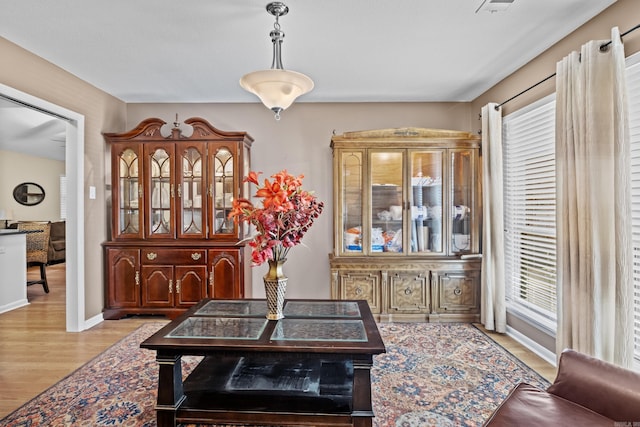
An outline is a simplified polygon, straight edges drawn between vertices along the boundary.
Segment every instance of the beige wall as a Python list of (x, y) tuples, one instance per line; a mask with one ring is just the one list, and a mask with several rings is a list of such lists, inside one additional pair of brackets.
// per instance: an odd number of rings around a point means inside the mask
[[(264, 172), (267, 176), (286, 168), (293, 174), (305, 174), (304, 187), (314, 191), (319, 198), (325, 202), (325, 210), (304, 239), (303, 244), (290, 251), (284, 273), (289, 277), (287, 296), (294, 298), (329, 298), (330, 280), (328, 255), (332, 250), (332, 180), (330, 140), (333, 132), (340, 133), (345, 131), (412, 126), (450, 129), (469, 130), (474, 126), (468, 103), (369, 103), (347, 104), (297, 103), (283, 113), (281, 121), (276, 121), (272, 113), (260, 104), (128, 104), (127, 129), (133, 128), (145, 118), (158, 117), (172, 125), (177, 112), (181, 121), (190, 117), (202, 117), (220, 130), (231, 131), (235, 130), (246, 131), (255, 139), (252, 149), (252, 169)], [(253, 268), (253, 297), (264, 296), (263, 278), (267, 265)]]
[[(33, 220), (56, 221), (60, 219), (60, 175), (65, 175), (65, 166), (64, 162), (7, 151), (0, 150), (0, 200), (0, 207), (11, 210), (15, 221)], [(13, 190), (19, 183), (30, 182), (36, 183), (43, 187), (45, 192), (45, 199), (36, 206), (24, 206), (15, 201), (13, 197)], [(5, 227), (3, 223), (0, 227)]]
[[(1, 37), (0, 40), (0, 83), (83, 115), (85, 119), (84, 174), (85, 192), (84, 202), (85, 208), (85, 263), (85, 320), (101, 313), (103, 306), (103, 277), (101, 244), (106, 238), (106, 215), (105, 188), (102, 184), (105, 171), (105, 161), (104, 144), (101, 134), (104, 130), (124, 130), (126, 105), (122, 102), (46, 61), (34, 55)], [(97, 186), (97, 198), (93, 200), (88, 199), (88, 186)]]
[[(565, 38), (531, 61), (519, 70), (490, 89), (472, 102), (472, 110), (476, 116), (480, 113), (481, 107), (490, 102), (501, 103), (556, 72), (556, 63), (573, 51), (579, 51), (581, 46), (589, 40), (610, 40), (611, 28), (617, 26), (622, 33), (636, 26), (640, 17), (640, 0), (619, 0), (618, 1)], [(503, 115), (507, 115), (545, 96), (555, 92), (555, 79), (553, 78), (503, 106)], [(627, 56), (640, 51), (640, 29), (624, 38), (625, 53)]]

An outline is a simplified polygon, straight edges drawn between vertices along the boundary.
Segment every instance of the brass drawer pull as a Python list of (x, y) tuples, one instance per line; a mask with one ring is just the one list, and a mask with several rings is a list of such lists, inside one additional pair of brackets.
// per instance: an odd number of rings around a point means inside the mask
[(455, 294), (453, 295), (460, 296), (462, 294), (462, 290), (458, 287), (456, 288), (455, 288), (453, 292)]
[(197, 252), (195, 252), (191, 254), (191, 258), (195, 261), (202, 259), (201, 258), (202, 254)]
[(405, 295), (411, 295), (413, 292), (411, 288), (406, 288), (404, 291)]
[(146, 256), (148, 260), (155, 260), (157, 257), (157, 253), (153, 252), (148, 252)]

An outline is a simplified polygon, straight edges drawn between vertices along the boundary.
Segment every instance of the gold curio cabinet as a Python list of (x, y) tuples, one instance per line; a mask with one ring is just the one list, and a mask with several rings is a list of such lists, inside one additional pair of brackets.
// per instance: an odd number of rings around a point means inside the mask
[(480, 137), (466, 132), (416, 128), (398, 128), (344, 133), (332, 137), (334, 193), (334, 251), (330, 256), (331, 278), (331, 296), (335, 299), (366, 299), (377, 318), (383, 321), (479, 321), (480, 275), (481, 200)]
[(160, 314), (175, 317), (204, 298), (241, 298), (249, 296), (244, 283), (251, 284), (250, 252), (242, 242), (249, 230), (245, 225), (237, 226), (228, 216), (235, 198), (248, 196), (248, 184), (242, 182), (250, 168), (250, 148), (253, 140), (246, 132), (227, 132), (216, 129), (203, 118), (185, 119), (185, 127), (175, 122), (173, 128), (164, 133), (166, 123), (156, 117), (142, 121), (134, 130), (119, 134), (107, 132), (104, 136), (111, 153), (111, 240), (104, 243), (105, 275), (105, 302), (104, 317), (108, 319), (118, 318), (128, 314)]

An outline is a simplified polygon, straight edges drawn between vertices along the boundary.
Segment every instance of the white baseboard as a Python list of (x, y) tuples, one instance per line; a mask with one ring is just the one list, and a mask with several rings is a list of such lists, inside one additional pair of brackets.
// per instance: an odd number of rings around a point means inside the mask
[(24, 306), (28, 305), (29, 303), (27, 299), (23, 299), (21, 300), (15, 301), (9, 304), (6, 304), (2, 306), (0, 306), (0, 313), (4, 313)]
[(85, 330), (97, 325), (103, 322), (104, 318), (102, 313), (99, 314), (89, 319), (85, 320), (82, 331), (83, 330)]
[(518, 331), (511, 327), (507, 326), (506, 334), (524, 346), (549, 363), (553, 366), (557, 366), (556, 357), (555, 353), (552, 352), (537, 343)]

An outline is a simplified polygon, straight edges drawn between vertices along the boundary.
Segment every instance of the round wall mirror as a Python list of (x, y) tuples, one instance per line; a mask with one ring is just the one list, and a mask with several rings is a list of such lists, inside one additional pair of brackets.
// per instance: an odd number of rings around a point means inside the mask
[(38, 184), (29, 182), (25, 182), (18, 185), (14, 188), (13, 192), (13, 196), (16, 201), (21, 204), (27, 206), (31, 206), (36, 205), (40, 203), (44, 200), (45, 196), (45, 192), (43, 187)]

